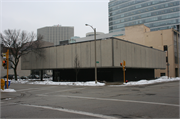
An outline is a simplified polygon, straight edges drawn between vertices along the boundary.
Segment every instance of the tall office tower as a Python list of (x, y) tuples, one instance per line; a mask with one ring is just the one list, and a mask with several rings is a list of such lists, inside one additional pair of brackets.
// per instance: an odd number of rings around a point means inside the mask
[(70, 40), (70, 38), (74, 36), (74, 27), (70, 27), (64, 26), (54, 25), (56, 26), (50, 26), (37, 29), (37, 33), (39, 36), (39, 34), (43, 35), (43, 40), (46, 41), (54, 43), (54, 45), (59, 45), (59, 42), (65, 40)]
[(110, 0), (109, 5), (109, 33), (114, 32), (120, 31), (124, 31), (126, 26), (130, 26), (134, 25), (143, 24), (150, 28), (152, 32), (153, 31), (162, 30), (166, 29), (173, 28), (176, 30), (179, 30), (180, 18), (180, 1), (178, 0)]

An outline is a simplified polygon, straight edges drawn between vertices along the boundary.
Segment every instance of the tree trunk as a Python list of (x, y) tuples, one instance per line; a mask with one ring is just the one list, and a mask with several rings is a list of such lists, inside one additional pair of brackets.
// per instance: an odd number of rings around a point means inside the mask
[(15, 77), (14, 77), (17, 82), (17, 69), (16, 71), (17, 67), (18, 66), (15, 66), (14, 71), (14, 73)]

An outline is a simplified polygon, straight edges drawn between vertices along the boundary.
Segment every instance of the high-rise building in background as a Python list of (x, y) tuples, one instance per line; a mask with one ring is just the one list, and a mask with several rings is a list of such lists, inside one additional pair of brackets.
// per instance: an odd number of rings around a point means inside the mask
[(56, 25), (54, 26), (50, 26), (37, 29), (37, 33), (39, 36), (39, 34), (43, 35), (43, 40), (46, 41), (54, 43), (54, 45), (59, 45), (60, 41), (68, 40), (72, 37), (74, 36), (74, 27), (68, 26), (64, 26)]
[(180, 1), (178, 0), (110, 0), (109, 5), (109, 33), (120, 31), (124, 31), (125, 29), (125, 27), (130, 26), (141, 24), (143, 24), (150, 28), (152, 32), (153, 31), (168, 29), (173, 28), (179, 31), (180, 17), (180, 12), (179, 14), (180, 8)]

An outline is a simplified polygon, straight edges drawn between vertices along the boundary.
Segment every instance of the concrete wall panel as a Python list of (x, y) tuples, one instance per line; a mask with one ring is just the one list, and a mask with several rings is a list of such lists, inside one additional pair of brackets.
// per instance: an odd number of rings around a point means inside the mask
[(80, 45), (80, 49), (81, 59), (81, 63), (83, 67), (86, 67), (86, 60), (85, 62), (86, 58), (86, 51), (85, 53), (86, 49), (86, 43), (81, 43)]
[(129, 67), (132, 65), (132, 44), (128, 43), (127, 46), (127, 55), (126, 66)]
[(166, 54), (164, 53), (160, 53), (159, 57), (160, 56), (162, 56), (158, 58), (161, 62), (161, 66), (162, 68), (166, 68), (166, 65), (163, 64), (166, 64)]
[(57, 60), (56, 63), (57, 61), (57, 67), (62, 68), (64, 68), (64, 47), (62, 46), (60, 47), (55, 48), (57, 49), (57, 58), (56, 56)]
[(21, 68), (22, 70), (31, 69), (31, 65), (30, 60), (31, 62), (30, 54), (29, 54), (25, 56), (22, 56), (22, 58), (21, 62), (24, 62), (22, 63), (21, 64)]
[(42, 67), (42, 61), (40, 61), (44, 59), (36, 54), (36, 64), (37, 64), (36, 68), (39, 69)]
[(81, 63), (83, 67), (90, 67), (90, 43), (82, 43), (80, 44), (81, 48)]
[(145, 63), (146, 60), (146, 56), (145, 58), (146, 54), (145, 56), (146, 52), (145, 48), (146, 49), (145, 47), (141, 47), (141, 60), (140, 58), (141, 63), (141, 67), (146, 67), (146, 61)]
[(135, 57), (136, 53), (135, 55), (134, 52), (135, 47), (132, 43), (131, 46), (131, 54), (130, 52), (131, 58), (131, 65), (128, 65), (129, 63), (127, 65), (127, 67), (132, 67), (130, 66), (135, 67), (136, 63), (135, 61)]
[[(81, 49), (81, 44), (76, 44), (76, 53), (81, 66), (82, 68), (83, 66), (82, 62)], [(74, 68), (74, 65), (73, 66)]]
[(42, 67), (43, 69), (47, 69), (51, 66), (49, 65), (50, 63), (50, 56), (49, 58), (50, 54), (50, 48), (46, 48), (44, 49), (45, 57), (43, 61), (42, 59)]
[[(134, 44), (127, 42), (122, 41), (114, 39), (114, 60), (115, 66), (119, 66), (119, 63), (124, 61), (123, 60), (127, 61), (126, 62), (126, 66), (128, 67), (137, 68), (144, 68), (142, 67), (149, 68), (158, 68), (163, 66), (164, 64), (161, 62), (162, 57), (164, 57), (164, 52), (156, 50), (156, 49), (146, 47), (136, 44)], [(120, 49), (119, 47), (120, 45)], [(161, 58), (159, 58), (160, 56)]]
[(50, 63), (49, 67), (52, 68), (57, 68), (57, 58), (56, 60), (57, 54), (57, 47), (50, 47), (49, 50), (49, 65)]
[[(161, 60), (161, 56), (160, 52), (158, 52), (157, 59), (160, 60)], [(158, 66), (162, 66), (162, 62), (160, 62)]]
[[(72, 57), (71, 55), (72, 58), (71, 63), (73, 68), (74, 66), (75, 68), (75, 60), (74, 62), (73, 58), (74, 60), (77, 54), (76, 53), (76, 45), (71, 45), (71, 51), (72, 55), (71, 53)], [(79, 57), (77, 55), (77, 57), (79, 61)]]
[(100, 63), (96, 63), (97, 68), (98, 67), (101, 67), (102, 62), (101, 57), (101, 39), (100, 41), (96, 41), (96, 61)]
[(127, 53), (126, 48), (126, 43), (122, 41), (120, 41), (120, 48), (121, 46), (120, 50), (121, 54), (120, 55), (120, 62), (123, 62), (124, 59), (126, 62), (127, 57), (126, 59), (126, 53), (127, 55), (126, 51)]
[(114, 66), (117, 66), (115, 67), (120, 66), (120, 54), (121, 56), (120, 52), (121, 54), (120, 49), (120, 41), (116, 40), (114, 40)]
[(156, 54), (155, 50), (152, 50), (153, 55), (152, 56), (152, 67), (155, 67), (156, 69)]
[(103, 67), (107, 67), (112, 66), (112, 40), (102, 40), (101, 43), (101, 66)]
[(30, 54), (31, 58), (30, 62), (31, 64), (31, 69), (37, 69), (37, 65), (38, 65), (36, 61), (37, 59), (36, 60), (36, 55), (33, 53)]
[(146, 66), (144, 67), (148, 68), (149, 66), (150, 59), (148, 58), (149, 54), (149, 52), (148, 48), (145, 48), (146, 54), (145, 55), (146, 59), (145, 63), (146, 61)]
[(64, 67), (69, 68), (73, 67), (72, 61), (70, 61), (74, 59), (70, 56), (72, 56), (71, 53), (71, 45), (65, 45), (64, 48)]
[(160, 63), (158, 63), (158, 59), (159, 61), (158, 57), (159, 53), (155, 51), (155, 59), (156, 63), (155, 61), (156, 66), (154, 67), (158, 68), (159, 65), (160, 67)]
[(91, 52), (90, 48), (90, 44), (89, 41), (86, 45), (86, 67), (90, 67), (90, 63), (91, 55), (90, 56)]
[(133, 60), (134, 64), (134, 67), (139, 67), (140, 65), (139, 58), (140, 60), (139, 55), (140, 57), (140, 50), (139, 50), (137, 45), (134, 45), (134, 52), (132, 53), (136, 54), (134, 56), (134, 62)]
[(91, 54), (91, 59), (90, 64), (91, 62), (91, 67), (95, 67), (95, 60), (94, 47), (94, 42), (90, 42)]
[(153, 64), (153, 58), (152, 60), (153, 55), (153, 51), (150, 51), (148, 48), (148, 50), (149, 54), (148, 52), (149, 64), (149, 68), (152, 68), (153, 66), (152, 62)]

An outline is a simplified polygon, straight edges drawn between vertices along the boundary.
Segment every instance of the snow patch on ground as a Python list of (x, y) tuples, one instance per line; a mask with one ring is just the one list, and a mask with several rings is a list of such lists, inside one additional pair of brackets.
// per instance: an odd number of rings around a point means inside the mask
[(80, 82), (54, 82), (53, 83), (52, 78), (45, 78), (47, 79), (43, 79), (43, 81), (42, 81), (35, 79), (27, 79), (29, 80), (18, 79), (16, 82), (14, 79), (10, 82), (13, 83), (28, 84), (32, 84), (47, 85), (66, 85), (81, 86), (103, 86), (106, 84), (104, 83), (99, 83), (98, 81), (96, 85), (95, 82), (95, 81)]
[(151, 80), (149, 80), (143, 79), (139, 81), (131, 81), (127, 83), (123, 83), (124, 86), (138, 85), (142, 85), (151, 84), (165, 82), (176, 81), (180, 81), (180, 77), (173, 78), (169, 78), (166, 76), (164, 76), (157, 79)]
[(17, 92), (13, 89), (6, 89), (2, 90), (2, 88), (0, 92)]

